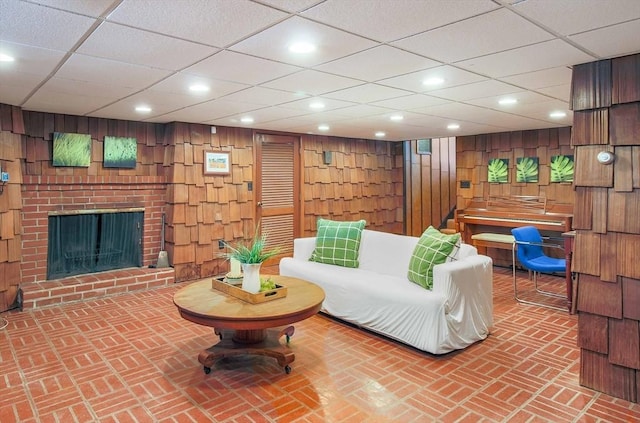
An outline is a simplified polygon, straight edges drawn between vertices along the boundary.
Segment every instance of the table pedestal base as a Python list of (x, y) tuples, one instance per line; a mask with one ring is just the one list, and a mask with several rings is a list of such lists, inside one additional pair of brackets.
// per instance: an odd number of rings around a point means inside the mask
[(283, 367), (286, 373), (289, 374), (291, 370), (289, 364), (293, 362), (295, 358), (294, 354), (287, 346), (280, 343), (280, 338), (285, 335), (288, 344), (290, 338), (294, 333), (294, 326), (289, 326), (283, 329), (239, 330), (215, 329), (215, 333), (220, 337), (220, 341), (216, 344), (200, 353), (197, 360), (204, 366), (204, 373), (209, 374), (213, 364), (217, 359), (239, 355), (247, 354), (268, 356), (276, 359), (279, 365)]

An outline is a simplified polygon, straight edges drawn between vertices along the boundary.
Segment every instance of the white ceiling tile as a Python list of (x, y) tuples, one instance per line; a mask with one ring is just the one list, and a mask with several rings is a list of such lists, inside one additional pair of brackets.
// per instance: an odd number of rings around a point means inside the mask
[(325, 0), (262, 0), (262, 3), (270, 5), (282, 10), (293, 13), (300, 12), (316, 4), (320, 3)]
[[(549, 102), (550, 98), (541, 94), (529, 91), (514, 91), (507, 94), (493, 96), (466, 100), (465, 103), (490, 109), (501, 111), (508, 113), (519, 113), (520, 110), (524, 110), (525, 106), (536, 103)], [(505, 98), (511, 98), (517, 100), (516, 104), (503, 105), (499, 104), (499, 101)]]
[(15, 58), (14, 62), (0, 62), (0, 71), (3, 78), (10, 73), (27, 73), (45, 76), (52, 73), (67, 53), (61, 51), (42, 48), (21, 44), (8, 42), (0, 40), (0, 53), (7, 54)]
[(392, 77), (399, 74), (403, 74), (434, 67), (440, 65), (440, 63), (429, 59), (388, 46), (383, 45), (364, 51), (318, 66), (316, 69), (330, 73), (338, 74), (370, 82), (385, 78)]
[(333, 26), (379, 41), (388, 42), (476, 15), (497, 8), (496, 4), (488, 0), (458, 0), (454, 1), (426, 0), (419, 1), (411, 0), (377, 0), (373, 2), (369, 0), (328, 0), (304, 12), (303, 15)]
[[(293, 17), (265, 30), (234, 45), (230, 49), (236, 51), (285, 63), (301, 66), (312, 66), (331, 61), (376, 46), (374, 42), (333, 28), (298, 17)], [(316, 46), (316, 50), (308, 54), (294, 54), (288, 50), (290, 45), (297, 42), (307, 42)]]
[(67, 60), (57, 73), (57, 76), (68, 79), (76, 79), (82, 81), (101, 83), (108, 85), (117, 85), (127, 87), (144, 87), (149, 86), (170, 74), (169, 71), (119, 62), (77, 54), (74, 54)]
[[(640, 52), (640, 18), (636, 20), (571, 36), (569, 38), (583, 46), (603, 58), (611, 58)], [(619, 40), (613, 44), (610, 40)], [(640, 4), (639, 0), (636, 4)]]
[[(160, 121), (169, 122), (173, 121), (192, 122), (202, 123), (211, 121), (215, 119), (220, 119), (240, 113), (246, 112), (257, 109), (255, 105), (233, 102), (220, 99), (190, 106), (152, 119), (146, 119), (152, 121)], [(231, 124), (230, 120), (226, 120), (227, 125)], [(238, 126), (236, 121), (236, 125), (230, 126)]]
[(0, 40), (58, 50), (69, 51), (96, 21), (95, 19), (30, 3), (20, 2), (13, 0), (0, 0)]
[[(355, 103), (323, 97), (314, 96), (316, 97), (310, 97), (282, 104), (283, 108), (299, 110), (311, 113), (319, 113), (354, 105)], [(310, 105), (314, 103), (321, 103), (325, 106), (321, 109), (312, 109)]]
[(469, 84), (456, 86), (454, 87), (430, 91), (428, 95), (455, 101), (461, 101), (485, 97), (487, 92), (497, 95), (502, 95), (519, 91), (520, 89), (511, 85), (494, 80), (487, 80)]
[(14, 105), (18, 105), (22, 104), (29, 94), (33, 91), (33, 87), (39, 85), (43, 80), (42, 75), (23, 72), (7, 72), (2, 69), (1, 62), (0, 64), (0, 74), (3, 76), (0, 79), (0, 103)]
[[(550, 33), (534, 25), (507, 9), (500, 9), (488, 13), (432, 30), (398, 41), (393, 44), (411, 51), (449, 63), (494, 53), (555, 38)], [(474, 34), (470, 36), (461, 36), (461, 34)]]
[[(78, 115), (84, 115), (94, 110), (98, 109), (115, 100), (114, 96), (105, 97), (99, 93), (95, 94), (91, 91), (78, 92), (85, 88), (91, 88), (91, 84), (81, 83), (74, 83), (74, 81), (66, 81), (61, 85), (59, 81), (53, 82), (46, 85), (26, 101), (23, 106), (26, 110), (43, 111), (48, 111), (54, 113)], [(70, 86), (75, 84), (75, 88)]]
[(450, 101), (444, 99), (422, 94), (413, 94), (404, 96), (370, 103), (373, 105), (399, 110), (409, 110), (420, 107), (424, 107), (448, 103)]
[(535, 71), (543, 69), (582, 63), (595, 60), (594, 58), (563, 41), (557, 39), (541, 43), (459, 62), (455, 65), (472, 71), (496, 77), (501, 77)]
[(246, 0), (190, 0), (186, 6), (184, 1), (166, 0), (141, 1), (137, 0), (125, 0), (109, 15), (108, 20), (126, 24), (130, 26), (140, 28), (218, 47), (224, 47), (234, 42), (269, 26), (285, 18), (287, 14), (269, 7)]
[[(218, 98), (250, 87), (249, 85), (225, 81), (194, 75), (184, 72), (179, 72), (166, 78), (152, 86), (148, 91), (156, 91), (161, 92), (169, 98), (175, 94), (189, 94), (195, 103), (206, 99)], [(190, 92), (189, 87), (193, 85), (203, 85), (208, 87), (210, 91), (202, 92)]]
[(254, 104), (262, 106), (277, 105), (297, 100), (306, 95), (290, 92), (261, 87), (252, 87), (247, 89), (233, 93), (224, 97), (225, 100), (242, 102)]
[(546, 87), (535, 90), (538, 92), (546, 95), (550, 97), (564, 101), (568, 103), (570, 100), (571, 87), (571, 83), (566, 83), (568, 84), (563, 84), (559, 85)]
[(627, 21), (640, 18), (640, 1), (634, 0), (617, 0), (613, 1), (593, 0), (570, 0), (560, 1), (538, 0), (528, 0), (514, 4), (515, 10), (533, 21), (540, 22), (554, 31), (563, 35), (570, 35)]
[(402, 96), (410, 94), (410, 93), (404, 90), (373, 84), (365, 84), (358, 86), (349, 88), (325, 94), (326, 97), (346, 101), (364, 103), (375, 102), (388, 99)]
[(301, 70), (302, 68), (234, 52), (224, 50), (192, 66), (185, 70), (186, 72), (217, 79), (252, 85), (258, 84), (278, 78)]
[(49, 6), (53, 8), (60, 9), (88, 16), (97, 17), (102, 15), (111, 8), (114, 0), (93, 0), (89, 1), (67, 0), (38, 0), (37, 3), (43, 5)]
[(149, 66), (162, 69), (177, 70), (184, 68), (215, 53), (219, 49), (195, 43), (111, 23), (105, 22), (99, 26), (83, 44), (77, 49), (79, 53), (123, 62)]
[(321, 95), (325, 93), (362, 84), (362, 82), (352, 79), (311, 70), (306, 70), (293, 74), (262, 84), (264, 86), (270, 88), (313, 95)]
[(558, 67), (520, 74), (501, 78), (502, 81), (518, 86), (529, 89), (536, 89), (555, 86), (569, 83), (571, 82), (572, 72), (571, 68), (567, 66)]

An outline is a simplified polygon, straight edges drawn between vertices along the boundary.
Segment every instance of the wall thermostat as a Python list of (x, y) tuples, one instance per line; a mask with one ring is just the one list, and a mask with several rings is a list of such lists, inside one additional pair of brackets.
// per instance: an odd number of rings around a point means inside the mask
[(615, 158), (614, 154), (608, 151), (602, 151), (598, 153), (597, 158), (598, 162), (602, 164), (609, 164), (613, 162)]

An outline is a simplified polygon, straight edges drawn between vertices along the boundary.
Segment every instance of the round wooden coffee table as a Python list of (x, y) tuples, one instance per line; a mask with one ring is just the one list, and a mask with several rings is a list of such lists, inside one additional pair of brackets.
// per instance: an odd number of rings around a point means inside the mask
[(324, 299), (324, 292), (319, 286), (297, 278), (281, 276), (270, 276), (275, 283), (287, 287), (287, 296), (258, 304), (249, 303), (212, 288), (212, 280), (208, 279), (192, 283), (174, 293), (174, 302), (183, 318), (194, 323), (212, 327), (220, 339), (218, 343), (200, 353), (197, 360), (204, 366), (204, 372), (209, 374), (214, 361), (220, 358), (243, 354), (263, 355), (275, 358), (288, 374), (291, 370), (289, 364), (294, 361), (295, 355), (288, 347), (280, 343), (280, 338), (286, 334), (287, 344), (294, 331), (294, 327), (290, 326), (280, 329), (275, 328), (303, 320), (318, 313)]

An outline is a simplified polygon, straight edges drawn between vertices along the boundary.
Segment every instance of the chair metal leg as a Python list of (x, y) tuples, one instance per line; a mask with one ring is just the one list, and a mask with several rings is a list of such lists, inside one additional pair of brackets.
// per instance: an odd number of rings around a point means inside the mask
[[(517, 302), (525, 304), (540, 306), (558, 310), (563, 311), (567, 311), (565, 307), (561, 307), (549, 304), (535, 302), (523, 299), (518, 296), (517, 278), (516, 271), (516, 262), (515, 255), (516, 249), (516, 245), (514, 242), (512, 249), (512, 261), (514, 293), (514, 297)], [(538, 289), (537, 284), (537, 272), (533, 271), (533, 275), (535, 286), (536, 291), (544, 295), (553, 296), (557, 296), (561, 298), (567, 298), (560, 295), (554, 293), (546, 294), (547, 291), (542, 291)]]
[(540, 294), (554, 297), (563, 298), (567, 299), (567, 296), (553, 292), (541, 289), (538, 287), (538, 283), (537, 276), (540, 272), (535, 272), (534, 270), (533, 274), (533, 278), (535, 290)]

